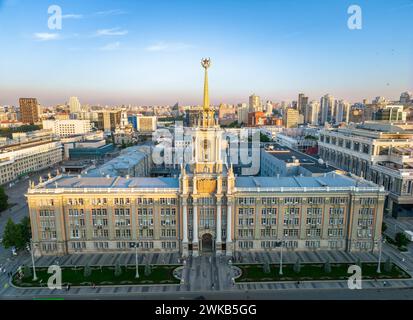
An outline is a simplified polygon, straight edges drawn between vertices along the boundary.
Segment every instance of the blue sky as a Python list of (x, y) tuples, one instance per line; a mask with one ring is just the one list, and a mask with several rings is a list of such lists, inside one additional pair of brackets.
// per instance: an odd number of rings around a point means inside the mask
[[(200, 62), (202, 57), (211, 57), (210, 83), (211, 101), (233, 103), (247, 101), (250, 94), (255, 93), (266, 99), (277, 101), (296, 99), (299, 92), (304, 92), (313, 100), (327, 93), (352, 101), (383, 95), (391, 99), (399, 98), (400, 92), (413, 89), (413, 28), (411, 22), (413, 11), (413, 0), (324, 1), (298, 0), (222, 0), (218, 1), (184, 0), (154, 0), (116, 1), (0, 0), (0, 104), (16, 104), (20, 96), (35, 96), (44, 105), (64, 102), (72, 95), (78, 96), (82, 104), (174, 104), (177, 100), (182, 104), (197, 104), (202, 102), (203, 77)], [(361, 30), (350, 30), (347, 26), (347, 8), (356, 3), (362, 8), (363, 25)], [(62, 30), (48, 30), (48, 7), (55, 4), (61, 6), (64, 18)]]

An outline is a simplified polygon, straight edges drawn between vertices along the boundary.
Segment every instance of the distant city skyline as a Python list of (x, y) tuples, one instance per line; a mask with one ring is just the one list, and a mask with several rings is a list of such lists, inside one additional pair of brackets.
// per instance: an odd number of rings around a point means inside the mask
[[(350, 102), (360, 102), (365, 98), (371, 101), (377, 96), (383, 96), (390, 100), (398, 100), (401, 92), (413, 90), (413, 36), (409, 22), (413, 11), (413, 0), (381, 1), (297, 1), (240, 1), (231, 0), (200, 2), (186, 0), (176, 1), (157, 0), (153, 1), (56, 1), (0, 0), (0, 41), (4, 49), (0, 51), (0, 105), (18, 105), (19, 97), (33, 97), (46, 106), (67, 102), (71, 96), (77, 96), (82, 104), (97, 105), (160, 105), (167, 104), (196, 105), (202, 103), (201, 90), (203, 79), (198, 72), (201, 57), (211, 57), (210, 84), (211, 103), (216, 105), (222, 102), (234, 104), (248, 101), (248, 97), (254, 93), (264, 100), (281, 101), (297, 100), (301, 91), (312, 100), (318, 100), (327, 93)], [(351, 30), (347, 28), (348, 7), (353, 4), (360, 5), (363, 15), (362, 30)], [(54, 3), (62, 8), (63, 22), (62, 30), (48, 30), (48, 7)]]

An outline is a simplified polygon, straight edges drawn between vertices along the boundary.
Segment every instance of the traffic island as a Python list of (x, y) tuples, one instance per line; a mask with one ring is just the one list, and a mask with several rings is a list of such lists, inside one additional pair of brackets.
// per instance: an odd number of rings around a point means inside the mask
[[(352, 264), (345, 263), (333, 264), (326, 268), (326, 264), (316, 263), (309, 264), (301, 264), (299, 268), (293, 264), (287, 264), (282, 266), (282, 275), (279, 274), (280, 268), (280, 264), (236, 264), (237, 267), (241, 269), (242, 273), (236, 280), (238, 283), (253, 282), (268, 282), (291, 281), (310, 281), (347, 280), (354, 272), (348, 273), (348, 269)], [(412, 277), (409, 274), (392, 262), (391, 269), (383, 263), (381, 265), (381, 273), (377, 273), (377, 263), (363, 263), (361, 268), (362, 272), (361, 274), (362, 280), (373, 280), (408, 279)]]
[[(136, 268), (133, 266), (120, 266), (116, 267), (112, 266), (75, 267), (62, 267), (62, 286), (70, 285), (76, 287), (89, 286), (108, 286), (153, 285), (163, 285), (178, 284), (181, 282), (173, 276), (173, 271), (180, 265), (156, 265), (150, 267), (150, 272), (147, 266), (139, 266), (139, 278), (136, 278)], [(26, 275), (22, 272), (14, 274), (12, 280), (12, 284), (17, 287), (25, 288), (32, 287), (47, 287), (48, 279), (53, 275), (48, 273), (48, 267), (36, 267), (37, 280), (33, 281), (32, 269), (28, 272), (26, 267)]]

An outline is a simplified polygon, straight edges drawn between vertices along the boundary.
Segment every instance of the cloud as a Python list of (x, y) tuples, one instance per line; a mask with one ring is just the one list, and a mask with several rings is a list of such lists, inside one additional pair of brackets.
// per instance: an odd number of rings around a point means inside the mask
[(82, 19), (84, 16), (81, 14), (66, 14), (61, 16), (63, 17), (61, 18), (66, 19)]
[(45, 41), (58, 40), (60, 37), (60, 35), (56, 33), (35, 33), (34, 36), (35, 39), (39, 41)]
[(115, 9), (111, 10), (95, 12), (94, 15), (99, 16), (108, 16), (119, 15), (126, 14), (127, 12), (120, 9)]
[(128, 30), (122, 30), (119, 28), (113, 28), (111, 29), (101, 29), (96, 31), (96, 36), (122, 36), (128, 34)]
[(149, 46), (145, 48), (146, 51), (155, 52), (166, 52), (184, 50), (192, 47), (193, 46), (188, 44), (182, 43), (173, 43), (159, 42), (157, 43)]
[(100, 48), (99, 49), (99, 50), (104, 51), (112, 51), (116, 50), (120, 48), (120, 42), (112, 42), (114, 43), (110, 43)]

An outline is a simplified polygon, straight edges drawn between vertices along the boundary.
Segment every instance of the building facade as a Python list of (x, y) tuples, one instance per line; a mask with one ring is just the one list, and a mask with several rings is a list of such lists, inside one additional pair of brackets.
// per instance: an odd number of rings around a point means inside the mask
[(34, 124), (38, 122), (39, 120), (38, 104), (37, 99), (33, 98), (20, 98), (19, 100), (21, 117), (21, 121), (25, 124)]
[(15, 180), (20, 177), (32, 172), (34, 172), (48, 168), (62, 161), (63, 156), (62, 145), (60, 142), (49, 139), (44, 139), (47, 141), (37, 141), (20, 144), (10, 145), (0, 148), (0, 183), (1, 185)]
[(192, 161), (181, 165), (179, 178), (120, 177), (96, 177), (60, 175), (35, 185), (32, 181), (27, 194), (35, 252), (37, 255), (62, 254), (81, 252), (129, 252), (137, 242), (140, 252), (179, 252), (183, 255), (224, 254), (230, 256), (239, 251), (256, 251), (279, 250), (280, 243), (290, 250), (376, 250), (380, 238), (385, 194), (384, 189), (372, 183), (333, 173), (320, 177), (273, 177), (235, 176), (232, 164), (226, 163), (224, 133), (216, 119), (214, 110), (210, 107), (208, 89), (208, 69), (211, 62), (206, 58), (201, 63), (205, 70), (204, 103), (198, 120), (192, 131), (190, 156)]
[(385, 187), (389, 195), (386, 207), (395, 216), (413, 216), (413, 130), (406, 123), (404, 128), (402, 123), (398, 125), (367, 122), (363, 125), (359, 125), (355, 128), (351, 127), (335, 129), (325, 129), (320, 132), (319, 149), (319, 155), (324, 161)]
[(53, 133), (60, 137), (66, 137), (74, 135), (84, 135), (90, 133), (92, 129), (91, 125), (90, 120), (43, 120), (43, 129), (47, 129), (52, 130)]

